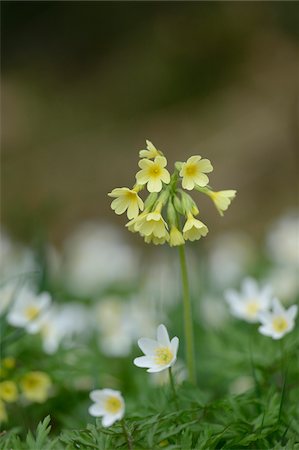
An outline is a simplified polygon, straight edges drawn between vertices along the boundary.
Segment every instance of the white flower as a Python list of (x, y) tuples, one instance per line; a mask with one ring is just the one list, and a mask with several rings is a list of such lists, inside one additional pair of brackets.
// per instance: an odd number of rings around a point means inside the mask
[(153, 315), (149, 305), (145, 302), (141, 302), (140, 298), (132, 298), (129, 302), (125, 302), (122, 297), (116, 297), (110, 296), (98, 302), (93, 312), (94, 325), (99, 333), (99, 344), (102, 351), (106, 356), (122, 357), (126, 356), (131, 352), (132, 346), (138, 336), (143, 332), (151, 332), (155, 329)]
[(86, 296), (95, 295), (110, 283), (127, 282), (136, 276), (138, 264), (138, 255), (135, 250), (123, 240), (123, 235), (113, 225), (94, 222), (85, 222), (66, 240), (64, 255), (65, 255), (64, 278), (71, 293), (78, 295)]
[(271, 297), (271, 290), (269, 286), (259, 287), (255, 280), (247, 278), (243, 281), (240, 293), (234, 290), (227, 290), (225, 293), (225, 298), (229, 305), (232, 314), (237, 317), (251, 323), (259, 322), (259, 316), (260, 312), (265, 311), (270, 307)]
[(271, 228), (267, 236), (266, 245), (267, 243), (267, 248), (270, 258), (279, 265), (286, 266), (284, 265), (293, 266), (297, 269), (299, 262), (299, 214), (296, 212), (291, 212), (280, 218)]
[(162, 324), (158, 326), (157, 333), (157, 340), (147, 339), (149, 338), (140, 338), (138, 341), (138, 345), (145, 355), (134, 359), (134, 363), (137, 367), (148, 368), (147, 372), (153, 373), (162, 371), (173, 366), (176, 361), (179, 342), (178, 337), (175, 337), (170, 341), (168, 333), (166, 327)]
[(51, 298), (49, 294), (45, 292), (40, 294), (36, 294), (31, 288), (25, 286), (17, 293), (16, 298), (7, 316), (8, 323), (16, 327), (23, 327), (30, 333), (37, 333), (39, 330), (39, 323), (38, 319), (46, 312), (49, 307), (51, 302)]
[(90, 329), (90, 317), (87, 309), (80, 304), (74, 303), (67, 303), (66, 305), (60, 306), (54, 306), (50, 308), (36, 321), (36, 325), (41, 335), (43, 348), (47, 354), (52, 354), (56, 352), (61, 344), (64, 344), (64, 347), (72, 347), (76, 337), (80, 336), (82, 338), (83, 335), (87, 334)]
[(247, 268), (254, 265), (256, 252), (251, 238), (246, 234), (239, 232), (224, 232), (216, 238), (214, 238), (210, 246), (209, 259), (209, 272), (211, 275), (212, 282), (222, 288), (230, 286), (240, 279), (246, 272)]
[(93, 390), (90, 394), (91, 399), (94, 403), (89, 408), (89, 414), (95, 417), (103, 416), (102, 423), (103, 427), (107, 427), (111, 426), (114, 422), (123, 418), (125, 410), (125, 405), (124, 400), (120, 392), (115, 390), (109, 389), (103, 389), (101, 390)]
[(298, 309), (298, 305), (292, 305), (289, 309), (284, 309), (279, 300), (275, 298), (272, 304), (272, 312), (265, 312), (260, 313), (259, 318), (262, 324), (259, 328), (259, 332), (264, 335), (272, 337), (274, 339), (279, 339), (289, 332), (292, 331), (295, 325), (295, 318), (297, 314)]
[(0, 287), (0, 316), (5, 313), (10, 305), (13, 301), (17, 288), (17, 283), (16, 279), (12, 279)]

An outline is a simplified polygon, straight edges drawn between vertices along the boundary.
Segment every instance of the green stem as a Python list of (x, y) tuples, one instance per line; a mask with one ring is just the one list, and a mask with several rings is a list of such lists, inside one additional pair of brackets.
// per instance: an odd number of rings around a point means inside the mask
[(121, 421), (123, 431), (125, 438), (127, 442), (128, 448), (129, 450), (133, 450), (133, 444), (132, 437), (127, 428), (126, 423), (124, 417)]
[(178, 401), (175, 387), (174, 380), (171, 367), (169, 367), (168, 372), (169, 370), (169, 374), (170, 384), (173, 392), (173, 396), (175, 404), (177, 411), (179, 410), (178, 403)]
[(180, 259), (182, 281), (183, 291), (183, 304), (184, 326), (185, 339), (186, 353), (187, 364), (189, 379), (190, 383), (196, 384), (195, 358), (194, 357), (194, 337), (192, 315), (191, 303), (190, 296), (187, 271), (185, 251), (185, 245), (178, 246), (179, 251)]
[(287, 372), (287, 367), (285, 370), (284, 365), (285, 367), (284, 360), (284, 348), (283, 343), (281, 338), (279, 343), (280, 349), (280, 358), (281, 378), (283, 383), (282, 386), (281, 397), (278, 416), (278, 421), (280, 421), (282, 411), (286, 393)]

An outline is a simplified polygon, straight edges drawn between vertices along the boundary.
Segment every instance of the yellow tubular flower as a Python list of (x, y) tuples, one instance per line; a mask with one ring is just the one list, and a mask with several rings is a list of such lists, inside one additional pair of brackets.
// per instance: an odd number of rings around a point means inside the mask
[(20, 382), (21, 389), (25, 398), (33, 402), (43, 403), (48, 397), (50, 388), (52, 384), (50, 377), (46, 373), (37, 371), (27, 373), (23, 376)]
[(161, 154), (152, 143), (148, 140), (146, 140), (147, 148), (147, 150), (140, 150), (139, 155), (140, 158), (154, 159), (155, 157), (160, 155)]
[(190, 157), (187, 161), (183, 163), (179, 174), (183, 178), (182, 183), (183, 188), (189, 190), (194, 189), (195, 185), (202, 187), (206, 186), (208, 184), (209, 180), (205, 173), (210, 173), (213, 169), (212, 165), (208, 159), (201, 159), (202, 156), (196, 155)]
[(143, 221), (146, 216), (149, 212), (149, 209), (146, 209), (139, 215), (135, 218), (131, 220), (125, 225), (128, 229), (130, 231), (133, 233), (138, 232)]
[(0, 383), (0, 398), (6, 402), (10, 403), (16, 401), (18, 397), (18, 393), (16, 384), (12, 381), (4, 381)]
[(158, 238), (166, 238), (168, 233), (167, 230), (168, 227), (167, 224), (161, 215), (162, 203), (158, 203), (157, 207), (153, 212), (147, 213), (143, 219), (139, 223), (137, 227), (135, 224), (135, 229), (140, 232), (141, 235), (148, 236), (152, 235)]
[(145, 236), (144, 239), (145, 243), (149, 243), (148, 244), (152, 243), (155, 245), (162, 245), (167, 242), (169, 241), (169, 234), (167, 231), (166, 233), (163, 237), (159, 238), (152, 234), (148, 236)]
[(224, 191), (220, 191), (216, 192), (210, 191), (207, 193), (214, 203), (220, 215), (223, 216), (223, 212), (226, 211), (231, 203), (231, 201), (235, 198), (236, 194), (236, 190), (222, 190)]
[(111, 202), (111, 207), (117, 215), (123, 214), (126, 210), (128, 219), (133, 219), (137, 217), (139, 213), (139, 210), (143, 211), (144, 205), (142, 199), (138, 196), (137, 189), (130, 189), (125, 187), (123, 188), (116, 188), (111, 191), (108, 196), (116, 198)]
[(138, 183), (143, 185), (147, 183), (147, 188), (149, 192), (160, 192), (162, 188), (162, 181), (167, 185), (170, 181), (170, 175), (165, 166), (167, 165), (167, 161), (165, 157), (161, 156), (156, 156), (153, 162), (147, 159), (143, 159), (139, 161), (139, 166), (142, 170), (139, 171), (136, 175), (136, 179)]
[(201, 238), (201, 236), (206, 236), (208, 232), (208, 229), (206, 225), (197, 219), (195, 219), (191, 213), (188, 213), (187, 220), (184, 226), (183, 231), (183, 236), (185, 240), (195, 241)]
[(4, 402), (1, 399), (0, 402), (0, 423), (5, 422), (8, 420), (7, 414)]
[(180, 232), (176, 226), (172, 226), (171, 229), (170, 234), (169, 245), (172, 246), (179, 246), (185, 244), (185, 242), (182, 233)]

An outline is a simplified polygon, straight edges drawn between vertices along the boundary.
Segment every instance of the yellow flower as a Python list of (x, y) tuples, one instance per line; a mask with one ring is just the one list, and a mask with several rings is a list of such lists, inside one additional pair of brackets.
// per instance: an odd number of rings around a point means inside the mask
[(183, 231), (183, 236), (185, 240), (195, 241), (201, 238), (201, 236), (206, 236), (208, 232), (208, 229), (206, 225), (200, 221), (194, 218), (192, 214), (188, 212), (187, 220), (184, 226)]
[(149, 209), (146, 209), (139, 215), (135, 218), (131, 220), (125, 225), (128, 229), (130, 231), (133, 233), (138, 232), (141, 225), (144, 219), (149, 212)]
[(183, 178), (182, 183), (183, 188), (189, 190), (194, 189), (195, 185), (202, 187), (207, 185), (209, 181), (208, 177), (204, 174), (210, 172), (214, 169), (208, 159), (201, 159), (202, 156), (196, 155), (190, 157), (187, 161), (183, 163), (179, 174)]
[(140, 232), (141, 235), (148, 236), (152, 235), (158, 238), (166, 238), (168, 234), (167, 229), (168, 228), (167, 224), (161, 215), (162, 203), (159, 203), (154, 211), (146, 214), (140, 222), (136, 226), (135, 224), (135, 229)]
[(152, 243), (155, 245), (163, 245), (164, 243), (169, 241), (169, 233), (167, 232), (163, 237), (159, 238), (152, 234), (144, 237), (145, 244), (146, 243)]
[(179, 246), (184, 244), (185, 242), (182, 234), (175, 225), (171, 227), (169, 245), (172, 246)]
[(207, 193), (214, 203), (217, 209), (221, 216), (223, 216), (223, 211), (226, 211), (234, 198), (236, 194), (236, 190), (225, 190), (216, 192), (210, 191), (207, 192)]
[(7, 414), (4, 402), (1, 399), (0, 402), (0, 423), (5, 422), (8, 420)]
[(48, 397), (49, 391), (52, 383), (50, 377), (46, 373), (38, 371), (32, 371), (34, 372), (29, 372), (23, 376), (20, 382), (20, 385), (25, 398), (29, 400), (34, 402), (43, 403)]
[(111, 191), (108, 196), (116, 198), (111, 202), (111, 207), (117, 215), (123, 214), (127, 209), (127, 216), (129, 219), (133, 219), (137, 217), (139, 213), (139, 210), (143, 211), (144, 205), (142, 199), (138, 196), (137, 189), (130, 189), (125, 187), (123, 188), (116, 188)]
[(16, 364), (16, 361), (14, 357), (7, 357), (3, 359), (2, 363), (5, 368), (10, 369), (14, 368)]
[(0, 383), (0, 398), (6, 402), (12, 402), (16, 401), (18, 397), (18, 393), (16, 384), (12, 381), (4, 381)]
[(152, 143), (148, 140), (146, 140), (147, 148), (147, 150), (140, 150), (139, 155), (140, 158), (154, 159), (155, 157), (160, 155), (161, 154)]
[(162, 188), (162, 182), (168, 184), (170, 181), (170, 175), (165, 166), (167, 165), (167, 161), (165, 157), (161, 156), (156, 156), (153, 162), (147, 159), (143, 159), (139, 161), (139, 166), (142, 170), (139, 171), (136, 175), (136, 179), (138, 183), (142, 185), (147, 184), (147, 188), (149, 192), (160, 192)]

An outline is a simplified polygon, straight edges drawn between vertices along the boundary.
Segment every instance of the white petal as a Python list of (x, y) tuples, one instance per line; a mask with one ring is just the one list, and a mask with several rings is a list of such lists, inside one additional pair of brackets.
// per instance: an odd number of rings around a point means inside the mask
[(138, 341), (138, 345), (145, 355), (154, 355), (156, 350), (159, 345), (157, 341), (147, 338), (140, 338)]
[(266, 325), (263, 325), (259, 327), (258, 330), (260, 333), (266, 336), (272, 336), (273, 332), (273, 331), (270, 327)]
[(104, 394), (103, 390), (94, 390), (90, 392), (89, 396), (92, 401), (97, 402), (103, 401), (105, 397), (105, 392)]
[(163, 346), (170, 347), (170, 341), (168, 333), (166, 328), (165, 325), (161, 324), (158, 326), (157, 333), (157, 340), (159, 344)]
[(285, 310), (278, 299), (279, 298), (274, 298), (273, 301), (273, 310), (276, 316), (277, 315), (283, 315), (285, 312)]
[(98, 417), (103, 415), (104, 414), (104, 410), (103, 407), (98, 404), (94, 403), (96, 404), (91, 405), (88, 410), (89, 414), (95, 417)]
[(176, 357), (178, 349), (179, 343), (179, 339), (178, 337), (174, 337), (173, 339), (172, 337), (171, 344), (171, 349), (174, 356)]
[(138, 367), (144, 368), (148, 368), (152, 366), (152, 359), (146, 356), (142, 356), (134, 359), (134, 364)]
[(168, 368), (170, 366), (166, 365), (168, 366), (155, 365), (157, 366), (153, 366), (146, 371), (149, 373), (155, 373), (160, 372)]
[(258, 318), (261, 323), (265, 325), (270, 324), (272, 321), (272, 314), (270, 312), (266, 311), (262, 311), (258, 313)]
[(242, 284), (242, 290), (245, 295), (249, 297), (253, 297), (257, 295), (258, 291), (258, 286), (255, 280), (251, 278), (245, 278), (245, 279)]
[(111, 426), (116, 420), (118, 420), (119, 419), (115, 416), (117, 415), (105, 415), (102, 420), (102, 426), (106, 428), (107, 427)]
[(298, 306), (296, 305), (292, 305), (287, 311), (286, 313), (288, 317), (289, 320), (293, 321), (295, 318), (297, 314), (298, 310)]

